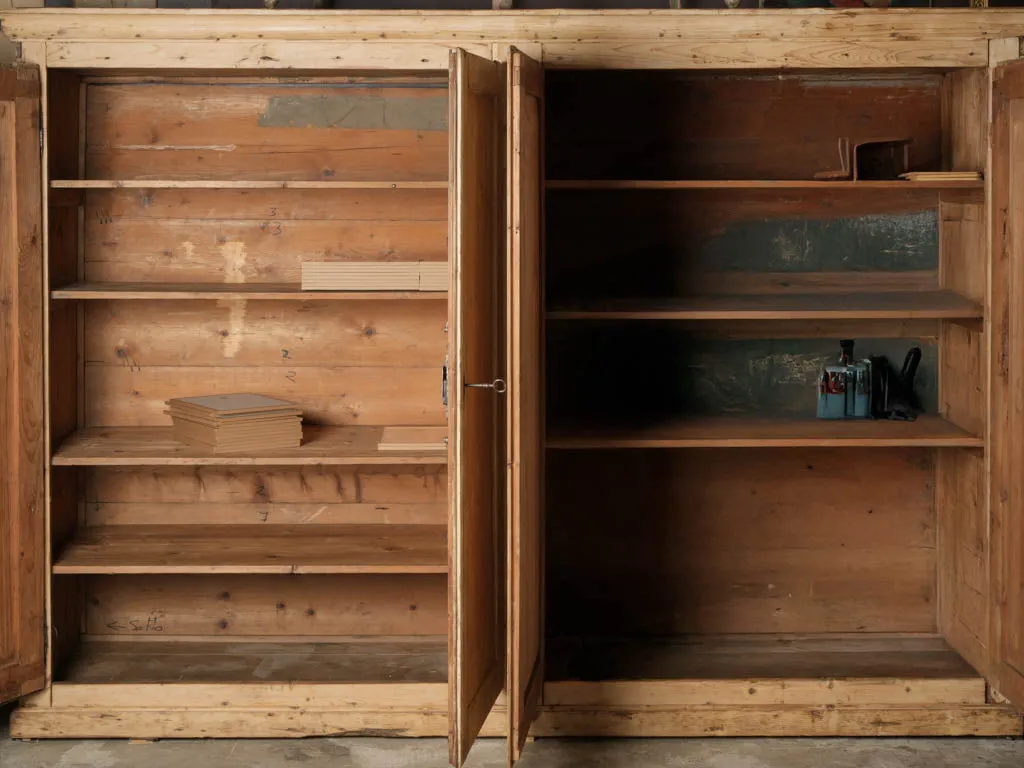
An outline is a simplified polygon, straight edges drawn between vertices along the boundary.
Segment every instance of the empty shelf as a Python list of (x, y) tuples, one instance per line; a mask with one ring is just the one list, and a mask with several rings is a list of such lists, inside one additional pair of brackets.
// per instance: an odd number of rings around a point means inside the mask
[(350, 465), (447, 464), (447, 453), (443, 451), (383, 451), (378, 449), (383, 427), (319, 427), (303, 426), (303, 444), (297, 448), (241, 453), (215, 454), (204, 448), (179, 442), (174, 438), (172, 427), (130, 427), (88, 428), (74, 433), (62, 443), (53, 456), (54, 466), (83, 466), (240, 465), (286, 466), (299, 465)]
[(911, 181), (905, 180), (741, 180), (547, 180), (547, 189), (598, 190), (655, 189), (731, 189), (826, 190), (843, 189), (851, 191), (905, 189), (928, 190), (955, 189), (984, 189), (984, 180)]
[(147, 283), (77, 283), (50, 292), (53, 299), (120, 300), (220, 300), (224, 299), (267, 300), (375, 300), (446, 299), (447, 291), (323, 291), (303, 290), (299, 284), (258, 284), (189, 283), (173, 284)]
[(446, 683), (448, 662), (447, 637), (424, 636), (420, 637), (340, 638), (331, 642), (193, 642), (121, 640), (115, 641), (89, 640), (83, 643), (60, 682), (78, 684), (185, 683), (286, 683), (298, 681), (344, 683)]
[(613, 299), (582, 301), (558, 306), (546, 314), (549, 319), (688, 320), (774, 320), (975, 319), (983, 317), (983, 309), (979, 304), (951, 291), (935, 291), (844, 294), (825, 293), (793, 294), (712, 295), (658, 299)]
[(70, 180), (52, 180), (50, 186), (54, 189), (147, 189), (170, 188), (195, 189), (448, 189), (448, 182), (444, 180), (432, 181), (291, 181), (257, 180), (250, 181), (234, 180), (171, 180), (167, 179), (95, 180), (68, 179)]
[(887, 704), (891, 705), (986, 704), (985, 680), (939, 637), (928, 635), (774, 635), (770, 634), (643, 639), (561, 638), (549, 642), (546, 668), (545, 702), (550, 705), (631, 707), (701, 705), (713, 700), (716, 705), (802, 705), (807, 706)]
[(441, 573), (447, 572), (446, 527), (435, 525), (330, 525), (280, 526), (236, 525), (206, 526), (178, 525), (81, 527), (53, 564), (54, 574), (200, 574), (223, 573), (262, 574)]
[(983, 447), (984, 439), (936, 416), (920, 416), (916, 421), (785, 419), (726, 417), (697, 418), (630, 428), (553, 429), (547, 440), (547, 447), (562, 449), (660, 448), (835, 447)]

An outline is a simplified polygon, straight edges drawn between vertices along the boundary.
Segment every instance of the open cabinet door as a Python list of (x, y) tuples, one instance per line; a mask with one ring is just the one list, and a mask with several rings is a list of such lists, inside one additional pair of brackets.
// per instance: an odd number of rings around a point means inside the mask
[(1015, 39), (1005, 46), (1005, 41), (992, 41), (994, 48), (1006, 53), (993, 63), (991, 190), (992, 273), (990, 310), (991, 326), (991, 400), (989, 435), (991, 466), (991, 573), (993, 601), (991, 612), (990, 683), (1017, 706), (1024, 709), (1024, 440), (1020, 439), (1024, 431), (1024, 62), (1019, 61), (1019, 46)]
[(449, 481), (450, 487), (449, 556), (449, 743), (451, 764), (461, 766), (503, 686), (505, 676), (504, 463), (505, 400), (504, 363), (504, 173), (501, 140), (504, 111), (501, 65), (458, 50), (451, 53), (450, 85), (449, 231)]
[(0, 703), (42, 688), (45, 674), (44, 617), (45, 568), (44, 563), (43, 439), (44, 389), (43, 375), (42, 212), (40, 153), (40, 80), (35, 67), (0, 67)]
[(507, 336), (508, 360), (508, 667), (507, 680), (510, 764), (519, 758), (538, 710), (543, 682), (543, 481), (544, 462), (543, 419), (543, 303), (542, 270), (544, 185), (543, 180), (543, 68), (538, 62), (512, 48), (507, 65), (507, 158), (509, 197), (507, 264), (508, 301)]

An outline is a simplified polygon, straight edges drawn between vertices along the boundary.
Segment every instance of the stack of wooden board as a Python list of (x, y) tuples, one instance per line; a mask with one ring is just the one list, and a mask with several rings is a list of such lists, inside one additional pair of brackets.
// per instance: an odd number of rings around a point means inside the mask
[(299, 447), (302, 437), (301, 410), (291, 402), (255, 394), (235, 394), (177, 398), (166, 401), (172, 419), (175, 438), (183, 442), (209, 448), (215, 453), (251, 450), (256, 445), (262, 450)]

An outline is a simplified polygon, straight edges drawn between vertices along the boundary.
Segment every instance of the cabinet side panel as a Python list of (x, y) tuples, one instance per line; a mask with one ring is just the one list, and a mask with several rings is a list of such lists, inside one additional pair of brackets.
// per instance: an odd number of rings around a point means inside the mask
[[(937, 609), (939, 630), (950, 644), (980, 671), (987, 671), (988, 581), (989, 546), (987, 520), (985, 458), (977, 452), (940, 450), (936, 466)], [(976, 434), (985, 434), (988, 341), (985, 332), (946, 321), (941, 323), (938, 345), (939, 369), (939, 411), (943, 417)], [(987, 217), (985, 198), (944, 193), (940, 198), (939, 285), (986, 305), (988, 274)], [(942, 89), (943, 167), (953, 170), (986, 170), (989, 105), (989, 75), (986, 70), (960, 71), (947, 74)]]

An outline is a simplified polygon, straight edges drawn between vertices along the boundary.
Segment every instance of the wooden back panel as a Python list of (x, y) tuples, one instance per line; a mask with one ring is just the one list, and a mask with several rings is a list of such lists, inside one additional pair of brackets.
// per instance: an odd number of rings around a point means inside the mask
[(549, 635), (662, 635), (697, 633), (935, 632), (934, 457), (930, 451), (905, 449), (749, 450), (549, 451), (547, 475), (561, 480), (547, 486), (547, 622)]
[(281, 83), (192, 82), (107, 84), (92, 86), (88, 102), (87, 171), (89, 178), (158, 179), (388, 180), (445, 180), (447, 171), (447, 95), (443, 83), (365, 83), (357, 82)]
[(877, 138), (911, 138), (911, 164), (914, 169), (937, 169), (941, 153), (940, 112), (942, 76), (938, 74), (816, 72), (812, 74), (759, 73), (694, 75), (675, 72), (554, 72), (547, 82), (550, 107), (548, 138), (548, 177), (552, 179), (616, 178), (637, 179), (811, 179), (816, 172), (839, 168), (838, 139), (846, 136), (852, 143)]

